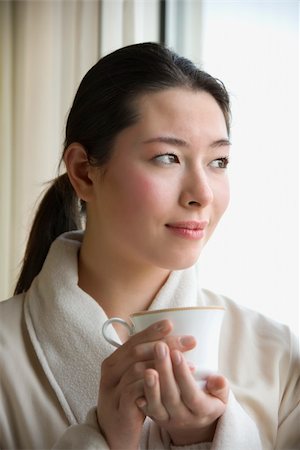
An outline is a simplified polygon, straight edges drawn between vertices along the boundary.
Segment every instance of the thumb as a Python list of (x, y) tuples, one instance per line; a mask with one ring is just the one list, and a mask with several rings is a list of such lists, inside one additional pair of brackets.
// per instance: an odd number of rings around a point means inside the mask
[(226, 404), (228, 400), (229, 392), (229, 385), (228, 381), (224, 376), (220, 375), (211, 375), (207, 378), (206, 389), (208, 393), (218, 398), (224, 403)]

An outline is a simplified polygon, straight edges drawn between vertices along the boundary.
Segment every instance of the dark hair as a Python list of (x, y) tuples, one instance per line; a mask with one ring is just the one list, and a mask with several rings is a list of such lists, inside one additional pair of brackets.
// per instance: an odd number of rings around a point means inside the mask
[[(63, 154), (71, 143), (78, 142), (85, 148), (90, 165), (102, 166), (109, 160), (114, 141), (119, 132), (138, 121), (138, 113), (135, 102), (141, 94), (177, 87), (182, 87), (197, 91), (205, 91), (212, 95), (219, 105), (224, 115), (228, 133), (230, 129), (230, 106), (228, 94), (222, 82), (196, 67), (191, 61), (156, 43), (141, 43), (122, 48), (100, 59), (85, 75), (78, 89), (68, 116)], [(30, 286), (33, 279), (40, 271), (50, 246), (56, 237), (64, 232), (81, 228), (81, 213), (79, 201), (66, 173), (57, 178), (45, 195), (38, 209), (30, 234), (20, 276), (15, 289), (15, 294), (26, 291)]]

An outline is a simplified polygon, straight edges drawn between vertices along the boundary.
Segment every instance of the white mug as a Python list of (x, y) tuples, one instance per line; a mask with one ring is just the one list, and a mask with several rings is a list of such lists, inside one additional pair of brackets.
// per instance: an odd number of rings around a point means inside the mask
[(120, 323), (128, 329), (129, 335), (132, 335), (143, 330), (154, 323), (166, 319), (170, 320), (174, 326), (171, 335), (191, 335), (195, 337), (197, 344), (195, 348), (184, 353), (185, 359), (195, 367), (194, 377), (198, 380), (205, 380), (209, 374), (218, 373), (219, 345), (221, 327), (225, 311), (222, 306), (199, 306), (197, 307), (186, 307), (144, 311), (135, 313), (130, 315), (131, 325), (121, 318), (115, 317), (109, 319), (103, 324), (102, 333), (105, 339), (114, 346), (118, 347), (122, 345), (110, 337), (108, 328), (111, 324)]

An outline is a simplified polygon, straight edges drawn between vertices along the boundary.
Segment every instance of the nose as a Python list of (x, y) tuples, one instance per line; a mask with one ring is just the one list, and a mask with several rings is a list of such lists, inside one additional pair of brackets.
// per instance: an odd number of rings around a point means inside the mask
[(213, 191), (210, 181), (207, 176), (204, 170), (191, 173), (189, 173), (186, 178), (181, 194), (180, 203), (185, 207), (204, 207), (212, 203), (214, 198)]

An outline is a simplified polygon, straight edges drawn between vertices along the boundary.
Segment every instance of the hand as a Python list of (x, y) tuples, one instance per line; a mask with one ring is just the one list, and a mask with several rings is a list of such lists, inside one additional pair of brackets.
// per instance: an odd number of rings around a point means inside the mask
[(144, 379), (144, 391), (145, 397), (137, 400), (137, 404), (144, 413), (152, 418), (157, 424), (168, 432), (174, 445), (187, 445), (213, 440), (217, 419), (224, 413), (228, 399), (229, 389), (227, 380), (221, 375), (208, 376), (206, 389), (200, 389), (191, 372), (181, 352), (176, 349), (171, 349), (163, 342), (155, 343), (155, 369), (149, 368), (145, 370)]
[(193, 337), (168, 336), (172, 329), (172, 325), (167, 319), (153, 325), (141, 332), (134, 335), (102, 363), (101, 377), (97, 413), (99, 425), (111, 449), (128, 449), (133, 450), (138, 448), (145, 415), (137, 405), (138, 399), (144, 396), (144, 373), (149, 369), (154, 368), (155, 348), (159, 341), (164, 340), (167, 347), (175, 350), (186, 351), (194, 347), (196, 343)]

